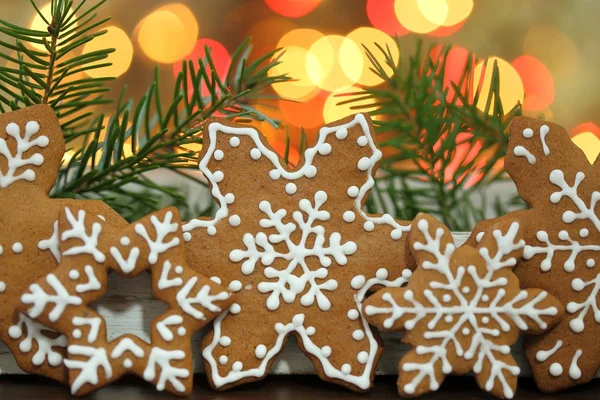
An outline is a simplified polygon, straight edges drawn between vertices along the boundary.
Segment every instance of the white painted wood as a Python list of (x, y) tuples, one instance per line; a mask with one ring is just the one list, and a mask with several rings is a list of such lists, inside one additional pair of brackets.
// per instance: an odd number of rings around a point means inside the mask
[[(96, 309), (106, 318), (109, 340), (126, 333), (131, 333), (139, 336), (145, 340), (149, 340), (148, 329), (152, 320), (165, 310), (165, 305), (154, 298), (151, 292), (150, 274), (143, 274), (133, 279), (125, 279), (115, 274), (111, 274), (109, 278), (108, 291)], [(303, 355), (292, 337), (287, 346), (278, 358), (270, 372), (272, 374), (313, 374), (314, 370), (307, 357)], [(377, 369), (377, 374), (396, 374), (398, 361), (402, 354), (407, 350), (406, 346), (400, 343), (400, 333), (383, 334), (385, 351)], [(24, 373), (16, 364), (11, 354), (4, 344), (0, 343), (0, 374), (20, 374)], [(193, 346), (196, 372), (204, 372), (204, 367), (201, 359), (199, 343), (203, 332), (198, 332), (194, 337), (194, 342)], [(513, 352), (522, 370), (522, 375), (529, 375), (530, 371), (524, 358), (520, 344), (515, 346)], [(453, 233), (457, 245), (461, 245), (469, 237), (469, 233)]]

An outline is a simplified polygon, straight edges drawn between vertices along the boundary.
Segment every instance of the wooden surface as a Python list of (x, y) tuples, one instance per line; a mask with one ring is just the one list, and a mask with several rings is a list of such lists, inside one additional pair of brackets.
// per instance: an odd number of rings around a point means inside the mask
[[(374, 389), (365, 394), (357, 394), (331, 384), (325, 383), (314, 376), (270, 376), (262, 382), (252, 384), (226, 392), (214, 392), (209, 389), (206, 380), (203, 376), (198, 376), (195, 381), (194, 392), (186, 399), (257, 399), (292, 400), (371, 399), (400, 399), (396, 392), (395, 377), (376, 377)], [(22, 399), (49, 400), (76, 399), (68, 394), (68, 388), (47, 380), (35, 377), (5, 375), (0, 378), (0, 400), (13, 400)], [(88, 397), (95, 400), (145, 400), (175, 398), (165, 393), (156, 392), (152, 386), (137, 378), (128, 377), (100, 390)], [(520, 379), (515, 399), (521, 400), (528, 399), (569, 400), (600, 399), (600, 379), (558, 394), (544, 394), (539, 392), (530, 378)], [(439, 391), (422, 397), (423, 399), (450, 400), (495, 399), (479, 389), (472, 377), (448, 377), (441, 387)]]

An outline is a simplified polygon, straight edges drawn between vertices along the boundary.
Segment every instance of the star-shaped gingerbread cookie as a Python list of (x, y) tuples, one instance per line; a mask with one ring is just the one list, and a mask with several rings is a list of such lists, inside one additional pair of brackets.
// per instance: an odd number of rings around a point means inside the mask
[[(178, 395), (187, 395), (192, 391), (193, 365), (190, 336), (232, 303), (231, 293), (208, 279), (194, 272), (187, 266), (180, 221), (176, 209), (170, 208), (152, 214), (122, 229), (115, 228), (85, 210), (65, 207), (59, 223), (60, 246), (62, 259), (58, 268), (29, 286), (29, 290), (21, 296), (18, 308), (29, 317), (55, 329), (66, 336), (68, 357), (64, 362), (69, 371), (69, 380), (72, 394), (84, 395), (129, 373), (135, 374), (154, 384), (158, 390), (167, 390)], [(111, 341), (107, 341), (107, 332), (105, 319), (89, 306), (105, 294), (108, 272), (115, 272), (128, 279), (146, 271), (151, 272), (153, 292), (157, 298), (168, 305), (166, 311), (151, 322), (150, 343), (132, 334), (123, 335)]]
[(291, 335), (295, 336), (300, 348), (310, 359), (321, 378), (361, 392), (369, 389), (382, 351), (380, 339), (361, 315), (361, 303), (367, 292), (382, 286), (400, 286), (406, 282), (414, 265), (406, 245), (406, 233), (410, 228), (409, 222), (395, 220), (389, 215), (368, 214), (362, 208), (374, 184), (374, 177), (382, 154), (374, 142), (369, 117), (359, 114), (321, 128), (316, 144), (307, 150), (296, 168), (288, 168), (259, 132), (251, 127), (224, 122), (210, 122), (205, 126), (199, 168), (208, 181), (218, 208), (215, 218), (190, 220), (184, 227), (189, 265), (206, 276), (215, 277), (237, 295), (235, 305), (215, 320), (213, 329), (203, 339), (203, 354), (211, 386), (220, 390), (263, 378)]
[(0, 264), (0, 338), (10, 349), (20, 368), (27, 372), (43, 375), (63, 382), (67, 381), (67, 371), (62, 362), (66, 340), (65, 336), (47, 335), (47, 329), (26, 316), (15, 311), (19, 297), (29, 284), (50, 272), (56, 267), (61, 254), (58, 250), (57, 223), (60, 208), (67, 204), (86, 209), (90, 214), (102, 216), (109, 223), (118, 226), (126, 223), (109, 207), (100, 201), (52, 199), (47, 196), (55, 182), (65, 147), (60, 125), (50, 106), (38, 105), (21, 110), (0, 115)]
[(529, 210), (515, 212), (494, 220), (483, 221), (476, 226), (468, 242), (475, 243), (482, 238), (489, 225), (506, 218), (519, 218), (524, 228), (524, 260), (516, 267), (515, 272), (524, 287), (539, 287), (555, 295), (566, 307), (567, 312), (559, 324), (549, 332), (525, 342), (524, 349), (538, 387), (543, 391), (552, 392), (587, 382), (594, 377), (600, 366), (600, 341), (596, 340), (600, 332), (600, 211), (597, 206), (600, 199), (600, 174), (597, 169), (600, 162), (590, 164), (585, 155), (572, 141), (565, 130), (557, 124), (520, 116), (512, 122), (505, 164), (506, 169), (516, 184), (519, 195), (530, 206)]
[(511, 346), (517, 341), (520, 331), (537, 334), (547, 330), (557, 323), (564, 309), (557, 299), (541, 289), (520, 289), (518, 280), (512, 271), (523, 250), (524, 244), (518, 221), (506, 221), (492, 228), (476, 248), (469, 246), (455, 247), (450, 231), (433, 217), (422, 214), (417, 217), (409, 236), (409, 242), (418, 266), (406, 287), (380, 290), (365, 301), (364, 312), (369, 322), (386, 331), (405, 330), (402, 341), (414, 347), (399, 362), (398, 392), (404, 397), (415, 397), (438, 389), (447, 374), (462, 375), (472, 370), (480, 387), (501, 398), (513, 398), (520, 368), (511, 354)]

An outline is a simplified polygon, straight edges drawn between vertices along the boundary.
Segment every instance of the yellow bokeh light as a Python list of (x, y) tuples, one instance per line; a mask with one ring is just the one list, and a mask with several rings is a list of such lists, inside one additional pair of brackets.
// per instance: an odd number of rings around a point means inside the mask
[(572, 78), (576, 75), (579, 68), (579, 54), (575, 45), (571, 39), (554, 27), (549, 25), (540, 25), (531, 28), (527, 33), (523, 45), (523, 53), (531, 55), (541, 61), (550, 71), (556, 80)]
[[(385, 49), (389, 48), (392, 55), (392, 59), (396, 62), (399, 56), (399, 49), (394, 39), (382, 31), (375, 28), (367, 27), (361, 27), (348, 34), (340, 49), (340, 58), (345, 61), (341, 66), (346, 69), (357, 61), (350, 61), (355, 53), (357, 47), (364, 52), (363, 46), (370, 50), (375, 58), (384, 68), (388, 73), (391, 72), (391, 68), (387, 66), (384, 55), (375, 45), (375, 42)], [(362, 72), (356, 83), (366, 86), (374, 86), (384, 81), (370, 69), (372, 63), (367, 57), (361, 56), (363, 63)]]
[[(30, 23), (29, 28), (37, 31), (48, 32), (48, 25), (36, 11), (35, 14)], [(52, 22), (51, 5), (52, 4), (48, 3), (47, 4), (39, 8), (41, 13), (45, 17), (48, 22)], [(31, 47), (37, 50), (45, 51), (46, 49), (43, 44), (34, 43), (30, 43)], [(77, 27), (76, 21), (69, 29), (70, 30)], [(72, 13), (72, 9), (73, 8), (69, 9), (69, 13)]]
[(356, 96), (340, 96), (340, 94), (361, 92), (361, 89), (353, 87), (344, 88), (330, 94), (326, 100), (323, 109), (323, 115), (325, 123), (330, 123), (336, 121), (353, 114), (371, 111), (374, 107), (368, 107), (375, 103), (374, 99), (362, 100), (359, 102), (353, 102), (350, 104), (338, 104), (340, 103), (355, 97)]
[[(346, 40), (345, 37), (337, 35), (329, 35), (323, 37), (314, 43), (311, 47), (306, 62), (306, 67), (308, 75), (314, 84), (323, 89), (332, 92), (342, 88), (351, 86), (359, 80), (363, 71), (364, 57), (362, 52), (356, 43)], [(344, 52), (341, 51), (343, 43), (347, 42), (344, 46)]]
[(442, 25), (447, 26), (452, 26), (457, 24), (463, 21), (469, 16), (472, 11), (474, 4), (474, 0), (446, 0), (448, 7), (448, 12), (446, 17), (442, 24)]
[(309, 76), (306, 69), (307, 59), (313, 57), (306, 49), (295, 46), (284, 48), (284, 53), (280, 56), (278, 65), (269, 70), (268, 75), (271, 76), (286, 74), (294, 80), (273, 84), (274, 90), (281, 96), (288, 99), (300, 100), (304, 100), (311, 97), (316, 90), (316, 86), (312, 81)]
[(89, 53), (109, 48), (115, 48), (114, 52), (109, 54), (107, 60), (102, 60), (101, 63), (112, 62), (111, 66), (97, 69), (85, 70), (86, 74), (94, 78), (101, 77), (118, 77), (127, 71), (131, 64), (133, 57), (133, 46), (127, 34), (120, 28), (114, 26), (110, 26), (106, 28), (106, 32), (104, 35), (100, 36), (89, 42), (84, 46), (83, 53)]
[(167, 64), (171, 64), (182, 59), (192, 51), (198, 37), (198, 25), (194, 16), (188, 8), (179, 4), (174, 4), (159, 9), (146, 16), (140, 23), (136, 29), (138, 41), (141, 48), (146, 55), (155, 62)]
[(307, 50), (318, 40), (325, 36), (320, 32), (313, 29), (295, 29), (290, 31), (280, 38), (277, 47), (282, 48), (294, 46), (303, 48)]
[(592, 164), (594, 163), (600, 153), (600, 139), (595, 135), (591, 132), (582, 132), (573, 137), (572, 140), (585, 154), (588, 161)]
[[(489, 57), (484, 72), (484, 62), (477, 64), (474, 70), (474, 86), (477, 87), (481, 86), (480, 96), (477, 103), (477, 107), (481, 110), (485, 110), (487, 100), (490, 92), (490, 88), (494, 67), (494, 62), (498, 63), (500, 87), (499, 93), (503, 108), (506, 112), (513, 108), (518, 102), (522, 103), (524, 99), (524, 87), (521, 79), (518, 73), (510, 63), (498, 57)], [(493, 112), (493, 107), (490, 107), (489, 112)], [(481, 84), (480, 83), (483, 72), (483, 80)]]
[(474, 5), (473, 0), (417, 0), (418, 7), (423, 17), (433, 24), (440, 26), (452, 26), (458, 24), (468, 17), (472, 10)]
[[(431, 4), (436, 5), (442, 2), (444, 5), (439, 12), (433, 6), (429, 6), (429, 0), (395, 0), (394, 7), (396, 16), (400, 23), (407, 29), (416, 33), (428, 33), (433, 31), (439, 27), (440, 23), (435, 23), (426, 18), (422, 9), (426, 11), (424, 13), (433, 15), (434, 20), (440, 19), (444, 21), (448, 12), (448, 7), (444, 0), (431, 0)], [(444, 13), (445, 9), (445, 14), (441, 17), (437, 14)]]

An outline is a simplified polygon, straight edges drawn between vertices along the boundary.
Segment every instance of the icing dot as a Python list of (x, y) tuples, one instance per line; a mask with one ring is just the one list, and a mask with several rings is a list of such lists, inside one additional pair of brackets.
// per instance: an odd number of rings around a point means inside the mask
[(360, 330), (355, 330), (352, 334), (353, 339), (358, 341), (364, 339), (365, 334), (364, 331)]
[(444, 321), (448, 323), (451, 323), (454, 319), (452, 315), (449, 314), (444, 317)]
[(461, 290), (462, 293), (464, 294), (468, 294), (470, 292), (470, 288), (468, 286), (464, 286)]
[(218, 160), (216, 161), (220, 161), (224, 158), (224, 154), (222, 150), (219, 149), (214, 152), (214, 159)]
[(243, 363), (240, 361), (235, 361), (232, 366), (232, 370), (238, 372), (242, 370), (243, 368)]
[(489, 317), (485, 316), (483, 316), (482, 319), (482, 323), (484, 324), (488, 324), (490, 320), (489, 321)]
[(240, 141), (239, 137), (235, 137), (230, 138), (229, 143), (231, 147), (235, 148), (239, 146), (240, 145)]
[(291, 183), (287, 183), (285, 187), (285, 190), (287, 194), (292, 195), (296, 193), (297, 189), (297, 188), (296, 184), (289, 182)]
[(348, 196), (353, 198), (358, 196), (359, 192), (359, 190), (357, 186), (350, 186), (347, 191)]
[(348, 311), (347, 314), (348, 319), (353, 320), (355, 320), (359, 318), (359, 314), (358, 310), (354, 309), (352, 309)]
[(273, 180), (277, 180), (281, 177), (281, 173), (278, 170), (274, 169), (269, 172), (270, 179), (271, 178)]
[(131, 359), (127, 358), (124, 360), (123, 361), (123, 365), (124, 367), (129, 369), (130, 368), (133, 366), (133, 363)]
[(235, 200), (235, 195), (232, 193), (227, 193), (224, 197), (225, 202), (228, 204), (233, 204)]
[(350, 223), (354, 221), (356, 217), (355, 213), (353, 211), (347, 210), (349, 211), (345, 211), (343, 215), (343, 220), (348, 223)]
[(255, 355), (258, 359), (262, 359), (266, 356), (267, 352), (267, 349), (265, 345), (263, 344), (259, 344), (255, 349)]
[(231, 281), (228, 287), (230, 291), (236, 292), (240, 291), (242, 288), (242, 282), (238, 280), (234, 280), (232, 281)]
[(222, 171), (218, 170), (213, 173), (213, 177), (214, 181), (218, 183), (219, 182), (223, 181), (224, 177), (224, 173)]
[(2, 281), (0, 281), (0, 293), (1, 293), (5, 292), (6, 288), (6, 283)]
[(590, 268), (593, 268), (595, 265), (595, 260), (590, 258), (591, 259), (586, 260), (586, 266)]
[(446, 302), (447, 303), (451, 301), (451, 297), (452, 298), (450, 294), (444, 294), (442, 297), (443, 302)]
[(310, 326), (306, 328), (306, 332), (308, 336), (311, 336), (315, 334), (316, 332), (316, 328), (312, 326)]
[(359, 136), (357, 139), (357, 144), (362, 147), (366, 146), (368, 143), (368, 138), (365, 136)]
[(261, 155), (262, 155), (259, 149), (258, 148), (254, 148), (250, 150), (250, 155), (253, 160), (257, 160), (260, 159)]
[(72, 336), (76, 339), (77, 339), (81, 338), (82, 334), (81, 330), (79, 329), (74, 329), (72, 332)]
[(13, 252), (18, 254), (22, 252), (23, 251), (23, 247), (22, 243), (18, 242), (15, 242), (12, 246), (12, 250)]
[(231, 344), (231, 340), (230, 337), (226, 336), (222, 336), (218, 341), (221, 346), (226, 347), (230, 345)]
[(71, 269), (69, 272), (69, 277), (71, 280), (75, 280), (79, 279), (80, 275), (79, 271), (75, 270), (76, 269)]
[(192, 237), (191, 233), (189, 232), (185, 232), (184, 231), (183, 236), (184, 241), (188, 242), (191, 241)]
[(18, 339), (22, 334), (23, 333), (21, 329), (18, 325), (14, 325), (10, 327), (8, 331), (10, 337), (14, 339)]
[(352, 368), (350, 364), (346, 363), (347, 364), (343, 364), (341, 368), (341, 372), (345, 375), (347, 375), (351, 373)]
[[(579, 333), (583, 331), (585, 326), (584, 325), (583, 320), (579, 319), (574, 319), (569, 322), (569, 325), (572, 331), (576, 333)], [(567, 311), (568, 309), (568, 304), (567, 306)]]
[(235, 227), (239, 226), (241, 222), (241, 217), (240, 219), (239, 215), (233, 215), (229, 217), (229, 224), (234, 227)]
[(209, 236), (213, 236), (215, 235), (217, 231), (216, 227), (212, 226), (208, 226), (210, 227), (207, 227), (207, 233)]
[(385, 268), (381, 268), (376, 271), (376, 278), (379, 280), (383, 280), (387, 279), (388, 275), (388, 270)]
[(241, 311), (241, 306), (237, 303), (233, 303), (229, 308), (229, 312), (234, 315), (236, 315), (240, 313)]
[(183, 267), (181, 266), (176, 266), (174, 270), (176, 274), (182, 274), (183, 272)]
[(323, 143), (318, 149), (319, 154), (324, 155), (328, 155), (331, 153), (332, 149), (331, 145), (328, 143)]
[(331, 347), (329, 346), (325, 346), (321, 348), (321, 352), (324, 357), (327, 358), (331, 355), (332, 351)]
[(227, 364), (228, 360), (228, 357), (224, 355), (223, 355), (219, 357), (219, 362), (222, 366), (223, 365)]
[(219, 277), (213, 276), (214, 277), (209, 277), (211, 278), (209, 279), (217, 284), (221, 284), (222, 282), (222, 281)]
[(525, 128), (522, 133), (524, 137), (529, 139), (529, 138), (533, 137), (533, 130), (530, 128)]
[(374, 230), (375, 226), (373, 222), (371, 221), (366, 221), (363, 225), (364, 230), (369, 232)]
[(315, 177), (317, 173), (317, 169), (316, 167), (311, 165), (312, 166), (307, 167), (304, 174), (306, 178), (313, 178)]
[(186, 328), (182, 326), (180, 326), (177, 330), (177, 334), (180, 336), (184, 336), (187, 332)]
[(482, 295), (481, 300), (485, 302), (489, 301), (489, 296), (487, 294), (483, 294), (485, 295)]
[(3, 248), (0, 244), (0, 256), (3, 252)]
[(366, 364), (368, 361), (369, 355), (366, 351), (362, 351), (358, 353), (357, 358), (358, 362), (361, 364)]
[(578, 292), (583, 290), (585, 287), (586, 286), (584, 281), (583, 280), (579, 278), (574, 278), (571, 284), (573, 290)]
[(402, 230), (398, 229), (393, 229), (390, 234), (391, 238), (394, 240), (399, 240), (402, 236)]
[(337, 130), (335, 135), (338, 140), (342, 140), (346, 138), (348, 135), (348, 131), (346, 128), (342, 127)]
[(363, 287), (366, 281), (366, 279), (364, 275), (358, 275), (353, 278), (352, 277), (351, 284), (350, 282), (352, 288), (357, 290)]
[(560, 376), (563, 372), (563, 367), (558, 363), (556, 362), (550, 365), (549, 371), (552, 376)]
[(580, 237), (585, 238), (589, 235), (589, 230), (585, 228), (582, 228), (579, 232)]
[(462, 330), (462, 334), (466, 336), (470, 334), (470, 329), (466, 327), (465, 326)]
[(130, 239), (128, 237), (124, 236), (120, 238), (120, 244), (123, 246), (129, 246), (130, 244)]
[(362, 157), (358, 162), (357, 166), (360, 171), (366, 171), (370, 166), (370, 159), (367, 157)]

